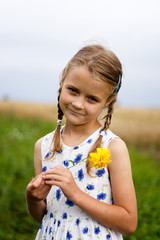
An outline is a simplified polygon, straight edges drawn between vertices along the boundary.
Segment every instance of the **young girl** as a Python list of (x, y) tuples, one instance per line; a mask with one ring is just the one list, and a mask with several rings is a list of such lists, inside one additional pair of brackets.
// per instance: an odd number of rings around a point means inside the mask
[[(121, 139), (109, 130), (114, 105), (121, 85), (122, 73), (121, 63), (114, 53), (106, 49), (99, 45), (90, 45), (83, 48), (69, 61), (68, 65), (64, 68), (60, 84), (58, 100), (58, 116), (57, 127), (55, 131), (48, 134), (36, 142), (34, 163), (36, 176), (28, 185), (26, 189), (26, 198), (29, 212), (37, 221), (41, 222), (39, 230), (36, 237), (37, 240), (43, 239), (66, 240), (98, 239), (103, 240), (107, 239), (118, 240), (122, 239), (122, 235), (130, 235), (135, 231), (137, 223), (137, 213), (136, 200), (131, 171), (129, 155), (125, 144)], [(101, 112), (106, 109), (105, 121), (103, 126), (99, 123), (98, 118)], [(64, 115), (66, 119), (65, 125), (61, 128), (61, 121)], [(104, 163), (109, 160), (109, 156), (111, 156), (111, 161), (108, 165)]]

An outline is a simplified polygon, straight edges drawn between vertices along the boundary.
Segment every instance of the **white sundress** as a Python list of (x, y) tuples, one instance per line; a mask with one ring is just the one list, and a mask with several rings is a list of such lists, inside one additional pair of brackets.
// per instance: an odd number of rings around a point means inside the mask
[[(60, 188), (53, 185), (47, 197), (47, 208), (39, 228), (37, 235), (35, 239), (38, 240), (95, 240), (121, 240), (123, 239), (121, 234), (103, 226), (98, 223), (93, 219), (90, 216), (77, 206), (73, 202), (66, 198)], [(96, 169), (95, 173), (96, 177), (91, 177), (87, 174), (86, 167), (86, 161), (81, 160), (86, 158), (91, 147), (99, 136), (101, 129), (100, 127), (84, 141), (80, 145), (73, 147), (69, 147), (63, 143), (63, 147), (61, 152), (56, 152), (53, 158), (49, 160), (46, 159), (51, 155), (50, 149), (51, 143), (54, 132), (48, 134), (44, 137), (41, 148), (42, 156), (42, 170), (43, 172), (52, 168), (57, 165), (60, 165), (67, 168), (73, 166), (73, 163), (67, 160), (72, 160), (75, 164), (70, 170), (73, 176), (76, 183), (80, 189), (89, 195), (103, 202), (110, 204), (114, 204), (113, 202), (110, 181), (108, 172), (107, 168)], [(109, 143), (112, 139), (116, 137), (112, 132), (108, 129), (103, 137), (102, 146), (107, 148)]]

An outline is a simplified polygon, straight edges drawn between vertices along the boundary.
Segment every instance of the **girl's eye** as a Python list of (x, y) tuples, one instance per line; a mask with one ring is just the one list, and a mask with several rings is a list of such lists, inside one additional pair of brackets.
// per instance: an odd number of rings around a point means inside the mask
[(89, 97), (89, 100), (92, 102), (98, 102), (98, 100), (97, 99), (93, 97)]
[(73, 93), (77, 93), (77, 90), (73, 88), (69, 87), (69, 89), (68, 87), (69, 91)]

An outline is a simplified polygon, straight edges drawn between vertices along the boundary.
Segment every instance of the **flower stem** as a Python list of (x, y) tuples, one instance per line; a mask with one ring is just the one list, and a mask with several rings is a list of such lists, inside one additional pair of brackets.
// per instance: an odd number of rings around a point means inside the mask
[(73, 167), (79, 163), (87, 159), (87, 157), (85, 158), (80, 161), (76, 163), (73, 161), (71, 160), (67, 160), (73, 164), (73, 165), (67, 168), (68, 169), (69, 169)]

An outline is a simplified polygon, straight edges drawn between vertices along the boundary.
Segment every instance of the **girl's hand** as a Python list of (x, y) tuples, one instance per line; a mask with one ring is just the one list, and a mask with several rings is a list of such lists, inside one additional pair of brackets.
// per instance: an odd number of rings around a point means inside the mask
[(45, 181), (45, 183), (51, 185), (55, 185), (61, 188), (61, 189), (66, 197), (72, 201), (74, 201), (74, 199), (76, 195), (80, 190), (75, 182), (71, 172), (67, 169), (61, 166), (58, 165), (52, 169), (45, 172), (42, 177)]
[(42, 174), (41, 174), (39, 175), (38, 175), (30, 181), (30, 182), (27, 186), (26, 191), (26, 195), (28, 200), (39, 201), (44, 200), (48, 194), (50, 190), (51, 186), (45, 184), (45, 182), (42, 177)]

